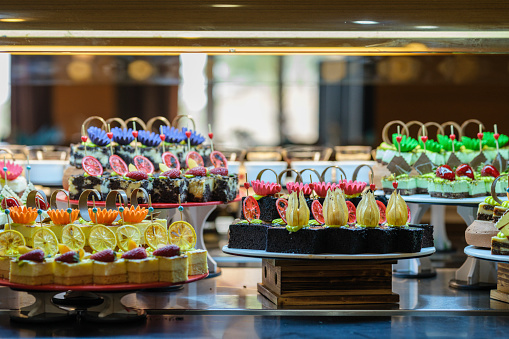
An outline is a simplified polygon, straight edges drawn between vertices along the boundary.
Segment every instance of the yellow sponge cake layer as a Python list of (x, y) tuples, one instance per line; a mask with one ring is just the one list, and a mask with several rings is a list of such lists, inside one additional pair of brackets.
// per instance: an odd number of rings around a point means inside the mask
[(54, 272), (55, 278), (54, 280), (55, 284), (68, 285), (87, 285), (93, 283), (93, 262), (90, 260), (83, 260), (83, 261), (76, 263), (55, 262), (55, 268)]
[(9, 279), (10, 265), (12, 258), (7, 256), (0, 256), (0, 278), (3, 279)]
[(188, 257), (184, 255), (185, 256), (163, 257), (158, 257), (159, 265), (159, 281), (164, 282), (169, 282), (173, 283), (186, 281), (188, 274)]
[(193, 250), (191, 251), (187, 251), (186, 254), (188, 257), (188, 275), (196, 275), (203, 274), (208, 272), (207, 255), (207, 250)]
[(128, 283), (144, 283), (157, 282), (159, 279), (159, 266), (157, 258), (153, 257), (147, 257), (149, 258), (134, 260), (136, 259), (127, 259), (127, 265)]
[(52, 284), (54, 280), (54, 261), (37, 262), (22, 260), (18, 262), (12, 261), (10, 263), (10, 276), (9, 280), (14, 283), (17, 283), (31, 285), (39, 285)]
[[(138, 229), (141, 235), (141, 245), (145, 245), (145, 241), (144, 236), (146, 228), (151, 224), (151, 220), (144, 220), (143, 222), (130, 224)], [(154, 222), (159, 224), (166, 228), (167, 230), (167, 220), (165, 219), (154, 219)]]
[(93, 261), (93, 278), (94, 284), (118, 284), (127, 282), (127, 262), (123, 259), (119, 259), (113, 262), (107, 262)]
[[(10, 229), (13, 230), (17, 231), (21, 233), (25, 239), (26, 245), (30, 247), (34, 246), (33, 245), (33, 234), (41, 227), (40, 224), (36, 223), (32, 224), (21, 224), (11, 223), (10, 225)], [(43, 227), (48, 227), (49, 224), (43, 224)]]

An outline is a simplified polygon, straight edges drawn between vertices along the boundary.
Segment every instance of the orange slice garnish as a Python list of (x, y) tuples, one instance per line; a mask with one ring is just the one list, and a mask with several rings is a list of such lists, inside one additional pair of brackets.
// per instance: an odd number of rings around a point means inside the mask
[(52, 221), (55, 225), (66, 225), (72, 223), (76, 220), (78, 219), (79, 214), (79, 210), (75, 209), (72, 210), (70, 217), (69, 218), (69, 213), (64, 209), (58, 209), (56, 210), (48, 210), (47, 212)]
[(135, 223), (139, 223), (143, 221), (146, 217), (148, 213), (148, 210), (144, 207), (140, 208), (140, 205), (135, 208), (132, 206), (128, 207), (130, 208), (125, 208), (123, 212), (123, 217), (124, 223), (132, 224)]
[(119, 212), (117, 210), (97, 209), (97, 213), (94, 213), (92, 208), (89, 208), (88, 211), (92, 222), (94, 223), (107, 225), (108, 224), (112, 224), (115, 220), (118, 215)]
[(37, 211), (37, 209), (32, 207), (28, 208), (24, 206), (20, 207), (14, 207), (10, 208), (10, 216), (12, 219), (14, 223), (23, 224), (29, 224), (34, 223), (38, 216)]

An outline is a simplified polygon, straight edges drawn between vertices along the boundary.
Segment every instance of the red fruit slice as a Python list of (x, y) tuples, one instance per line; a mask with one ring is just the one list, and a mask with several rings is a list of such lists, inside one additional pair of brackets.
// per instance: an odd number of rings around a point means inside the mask
[(103, 168), (101, 164), (95, 157), (91, 156), (85, 156), (82, 161), (82, 166), (86, 173), (90, 175), (91, 176), (99, 176), (103, 174)]
[(210, 154), (210, 159), (214, 167), (221, 167), (228, 168), (226, 157), (220, 152), (219, 151), (215, 151)]
[(244, 200), (243, 205), (243, 212), (244, 216), (249, 222), (253, 220), (254, 219), (259, 219), (260, 217), (260, 208), (255, 198), (251, 196), (249, 196)]
[(380, 217), (379, 224), (385, 223), (386, 221), (386, 207), (382, 202), (377, 200), (376, 202), (378, 206), (380, 213)]
[(148, 158), (147, 158), (143, 156), (139, 155), (134, 157), (134, 164), (136, 168), (140, 171), (142, 171), (150, 175), (154, 172), (154, 167), (152, 163)]
[(346, 201), (346, 204), (348, 208), (348, 212), (349, 214), (348, 219), (348, 223), (355, 223), (356, 221), (356, 208), (354, 204), (350, 201)]
[(288, 202), (287, 200), (282, 198), (278, 198), (276, 202), (276, 205), (278, 213), (283, 221), (286, 223), (286, 210), (288, 206)]
[(408, 215), (407, 223), (410, 223), (411, 221), (411, 212), (409, 207), (407, 205)]
[(117, 173), (118, 174), (123, 176), (124, 175), (129, 172), (128, 171), (128, 167), (126, 163), (117, 155), (113, 155), (109, 157), (109, 162), (111, 169)]
[(314, 200), (311, 206), (312, 213), (316, 221), (320, 223), (320, 224), (324, 224), (323, 208), (321, 203), (317, 200)]
[(166, 152), (162, 154), (162, 159), (165, 165), (170, 168), (180, 170), (180, 164), (177, 157), (173, 154), (170, 152)]
[(204, 162), (202, 157), (201, 156), (201, 155), (194, 151), (189, 151), (186, 157), (186, 165), (189, 169), (189, 165), (188, 163), (189, 159), (191, 159), (195, 161), (198, 166), (204, 167)]

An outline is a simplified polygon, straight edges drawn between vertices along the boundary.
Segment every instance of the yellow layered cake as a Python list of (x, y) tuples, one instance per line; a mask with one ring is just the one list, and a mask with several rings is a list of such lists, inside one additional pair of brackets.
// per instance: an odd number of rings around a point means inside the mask
[[(37, 209), (33, 208), (28, 208), (24, 206), (22, 207), (14, 207), (10, 208), (10, 218), (12, 219), (12, 223), (10, 223), (10, 229), (20, 232), (24, 236), (25, 240), (27, 246), (33, 246), (33, 234), (41, 227), (41, 223), (36, 223), (36, 220), (44, 219), (44, 215), (38, 216)], [(43, 227), (49, 226), (47, 224), (43, 224)]]
[(127, 274), (129, 283), (138, 283), (136, 284), (156, 282), (159, 280), (159, 266), (158, 261), (156, 257), (147, 257), (146, 251), (143, 247), (139, 247), (126, 252), (121, 257), (126, 260), (127, 264)]
[(11, 260), (12, 262), (12, 257), (6, 256), (0, 256), (0, 278), (3, 279), (9, 279), (10, 265)]
[(125, 259), (117, 259), (116, 253), (110, 249), (104, 250), (94, 254), (89, 258), (93, 260), (93, 276), (94, 284), (119, 284), (127, 282), (127, 265)]
[(188, 256), (188, 275), (197, 275), (204, 274), (208, 272), (207, 256), (207, 250), (191, 250), (184, 253)]
[(167, 257), (158, 257), (159, 267), (159, 281), (164, 282), (169, 282), (173, 283), (182, 282), (186, 281), (188, 276), (188, 258), (185, 254), (181, 256)]
[(55, 258), (54, 281), (55, 284), (64, 285), (88, 285), (93, 283), (93, 260), (87, 259), (81, 261), (77, 252), (69, 251)]
[[(132, 223), (130, 224), (138, 229), (141, 235), (145, 234), (145, 232), (147, 228), (152, 222), (149, 220), (145, 220), (139, 223)], [(166, 229), (167, 229), (167, 220), (165, 219), (154, 219), (154, 223), (157, 223), (161, 225)], [(144, 237), (142, 235), (141, 240), (141, 245), (146, 245)]]
[(75, 209), (70, 209), (70, 208), (66, 210), (62, 209), (47, 210), (47, 212), (51, 220), (48, 226), (55, 234), (59, 242), (62, 242), (62, 231), (64, 227), (68, 224), (73, 223), (78, 219), (79, 215), (79, 210)]
[(46, 259), (43, 251), (39, 249), (36, 249), (25, 254), (19, 257), (19, 259), (15, 261), (10, 261), (10, 273), (9, 278), (10, 282), (15, 283), (31, 285), (41, 285), (52, 284), (54, 281), (54, 261), (51, 259)]

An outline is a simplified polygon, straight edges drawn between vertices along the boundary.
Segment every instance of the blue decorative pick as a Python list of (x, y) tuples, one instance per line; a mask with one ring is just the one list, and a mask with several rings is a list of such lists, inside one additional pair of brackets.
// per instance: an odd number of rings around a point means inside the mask
[(5, 211), (4, 211), (7, 217), (7, 223), (9, 223), (9, 218), (10, 210), (9, 209), (5, 209)]
[(183, 206), (179, 206), (178, 208), (179, 212), (183, 212), (184, 209)]
[(148, 209), (149, 213), (153, 213), (154, 212), (154, 208), (153, 207), (149, 207)]
[(120, 206), (119, 208), (119, 212), (122, 213), (124, 212), (124, 207)]
[(43, 210), (39, 208), (37, 211), (38, 216), (39, 214), (39, 220), (42, 228), (42, 216)]
[(93, 207), (92, 211), (94, 212), (92, 213), (97, 213), (98, 209), (95, 207)]
[(72, 212), (72, 208), (67, 208), (67, 213), (71, 214)]

